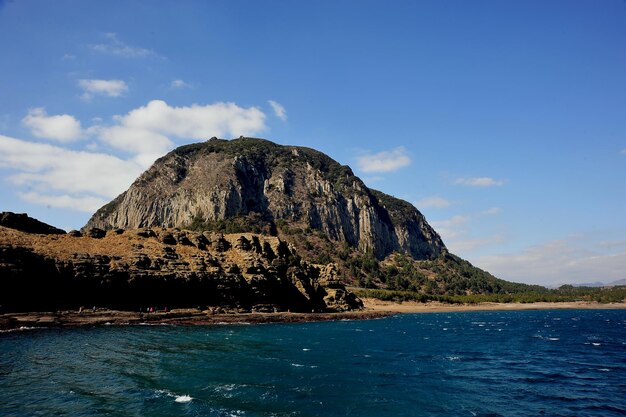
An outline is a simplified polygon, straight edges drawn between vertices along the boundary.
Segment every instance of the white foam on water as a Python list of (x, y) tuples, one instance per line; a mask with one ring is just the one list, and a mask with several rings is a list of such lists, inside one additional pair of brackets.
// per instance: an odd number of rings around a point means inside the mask
[(226, 391), (227, 392), (232, 391), (238, 387), (241, 386), (246, 386), (244, 385), (230, 384), (226, 384), (224, 385), (218, 386), (213, 389), (217, 392), (222, 392)]
[(303, 348), (302, 351), (310, 351), (310, 349), (308, 348)]
[(44, 329), (46, 328), (40, 327), (27, 326), (23, 326), (14, 329), (0, 330), (0, 333), (6, 333), (15, 332), (33, 330)]
[(304, 367), (304, 365), (295, 363), (291, 363), (292, 366), (297, 367)]
[(604, 372), (609, 372), (610, 370), (606, 368), (602, 368), (600, 369), (599, 370), (599, 371)]
[(177, 395), (165, 389), (155, 390), (157, 396), (165, 396), (174, 398), (174, 401), (180, 403), (184, 403), (192, 401), (192, 397), (188, 395)]
[(549, 337), (550, 338), (546, 338), (551, 341), (556, 341), (560, 340), (559, 338)]
[(188, 395), (179, 395), (181, 396), (176, 396), (175, 401), (176, 402), (180, 403), (184, 403), (192, 401), (192, 397), (191, 397)]
[(599, 343), (592, 343), (593, 346), (601, 346), (601, 344)]

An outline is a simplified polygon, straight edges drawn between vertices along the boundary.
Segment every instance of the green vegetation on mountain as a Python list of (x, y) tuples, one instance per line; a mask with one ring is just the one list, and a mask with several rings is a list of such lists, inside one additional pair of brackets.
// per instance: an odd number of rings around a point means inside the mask
[(604, 287), (581, 287), (563, 286), (554, 290), (537, 286), (539, 290), (523, 290), (512, 293), (492, 293), (461, 295), (448, 295), (426, 294), (410, 291), (398, 291), (378, 289), (352, 288), (353, 292), (360, 298), (374, 298), (386, 301), (402, 302), (407, 301), (425, 302), (432, 301), (454, 304), (475, 304), (487, 302), (496, 303), (524, 303), (547, 302), (574, 302), (578, 301), (606, 303), (622, 303), (626, 298), (626, 286)]

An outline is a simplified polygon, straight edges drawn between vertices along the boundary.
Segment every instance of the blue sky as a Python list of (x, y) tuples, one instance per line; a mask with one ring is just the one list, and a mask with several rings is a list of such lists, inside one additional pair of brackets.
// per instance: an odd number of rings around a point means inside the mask
[(505, 279), (546, 285), (626, 279), (626, 2), (621, 0), (505, 1), (223, 1), (0, 1), (0, 211), (24, 212), (64, 229), (81, 228), (96, 208), (126, 189), (153, 160), (174, 147), (215, 136), (229, 138), (248, 135), (321, 150), (354, 170), (369, 186), (414, 203), (440, 233), (451, 251)]

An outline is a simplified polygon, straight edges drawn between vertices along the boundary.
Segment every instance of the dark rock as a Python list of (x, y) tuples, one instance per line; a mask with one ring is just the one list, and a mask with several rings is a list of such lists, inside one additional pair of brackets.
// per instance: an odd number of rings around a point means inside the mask
[(29, 233), (44, 234), (65, 234), (65, 231), (52, 226), (30, 217), (24, 213), (20, 214), (11, 212), (0, 212), (0, 226), (18, 230)]
[(235, 246), (235, 248), (245, 251), (248, 251), (252, 249), (252, 246), (250, 241), (243, 236), (240, 236), (237, 240)]
[(86, 230), (86, 235), (92, 238), (99, 239), (104, 238), (106, 235), (106, 231), (103, 230), (98, 228), (90, 228)]
[(202, 250), (206, 250), (207, 246), (211, 245), (210, 244), (210, 242), (203, 234), (197, 233), (193, 233), (190, 238), (191, 243), (199, 249)]
[(215, 241), (214, 246), (215, 250), (219, 252), (224, 252), (230, 249), (231, 248), (231, 244), (222, 236)]
[(177, 242), (173, 235), (170, 233), (166, 233), (161, 236), (161, 242), (168, 245), (176, 245)]
[(271, 304), (259, 304), (252, 306), (251, 312), (255, 313), (272, 313), (280, 311), (279, 307)]
[(156, 234), (152, 229), (146, 228), (142, 229), (140, 229), (136, 231), (137, 236), (143, 237), (145, 238), (156, 237)]

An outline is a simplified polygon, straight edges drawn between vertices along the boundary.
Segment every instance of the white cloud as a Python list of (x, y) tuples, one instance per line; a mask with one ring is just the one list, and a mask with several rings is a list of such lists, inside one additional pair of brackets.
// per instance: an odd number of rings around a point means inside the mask
[(269, 100), (268, 102), (272, 108), (276, 116), (281, 120), (285, 122), (287, 121), (287, 116), (286, 109), (279, 103), (273, 100)]
[(492, 207), (482, 212), (482, 214), (487, 215), (497, 215), (501, 213), (502, 212), (501, 208), (497, 207)]
[(360, 170), (367, 173), (374, 172), (388, 172), (395, 171), (401, 168), (409, 165), (411, 161), (407, 153), (406, 149), (401, 146), (390, 151), (384, 151), (374, 154), (367, 154), (357, 157), (357, 163)]
[(445, 220), (438, 221), (434, 221), (430, 222), (431, 226), (437, 231), (444, 240), (449, 239), (454, 239), (466, 233), (465, 228), (469, 221), (471, 217), (464, 215), (456, 215), (449, 219)]
[(626, 240), (610, 240), (606, 241), (602, 241), (598, 243), (598, 247), (604, 249), (602, 250), (611, 249), (622, 248), (626, 249)]
[(110, 126), (112, 127), (101, 128), (99, 132), (99, 137), (102, 141), (115, 148), (133, 154), (154, 154), (161, 156), (173, 147), (173, 142), (166, 136), (153, 130), (136, 127), (131, 127), (123, 125)]
[(470, 177), (466, 178), (459, 178), (455, 180), (454, 184), (460, 185), (464, 185), (476, 187), (481, 187), (500, 186), (506, 183), (502, 180), (496, 180), (492, 178), (488, 177)]
[(58, 208), (64, 208), (72, 210), (93, 213), (108, 202), (104, 199), (92, 196), (88, 196), (76, 197), (65, 194), (61, 195), (46, 195), (33, 192), (29, 192), (25, 193), (17, 193), (24, 200), (31, 203)]
[(385, 180), (385, 178), (381, 176), (374, 176), (361, 177), (361, 180), (366, 184), (372, 184), (379, 183)]
[(94, 95), (102, 95), (110, 97), (118, 97), (128, 91), (128, 85), (122, 80), (112, 80), (90, 79), (81, 79), (78, 84), (84, 91), (82, 98), (89, 101)]
[(106, 43), (91, 45), (91, 49), (96, 52), (128, 58), (135, 58), (158, 57), (160, 56), (152, 50), (144, 48), (130, 46), (119, 40), (116, 33), (107, 33), (105, 36), (109, 42)]
[(430, 197), (426, 197), (420, 200), (415, 203), (416, 207), (421, 208), (419, 207), (430, 208), (442, 208), (449, 207), (452, 203), (448, 200), (444, 198), (437, 196), (432, 196)]
[(36, 137), (66, 142), (74, 141), (83, 137), (83, 133), (80, 122), (72, 116), (68, 114), (48, 116), (44, 108), (36, 108), (29, 111), (28, 115), (22, 119), (22, 123), (31, 129), (31, 131)]
[(474, 264), (487, 270), (497, 276), (507, 280), (545, 285), (557, 285), (566, 283), (601, 282), (610, 282), (626, 278), (626, 249), (610, 253), (600, 245), (590, 245), (586, 238), (581, 243), (579, 238), (575, 238), (547, 242), (534, 246), (528, 247), (518, 253), (512, 253), (484, 256), (475, 260)]
[(108, 154), (68, 150), (60, 147), (47, 144), (35, 143), (0, 135), (0, 167), (16, 169), (17, 173), (12, 175), (7, 179), (14, 184), (45, 191), (48, 195), (52, 189), (76, 197), (99, 196), (105, 198), (111, 198), (116, 196), (127, 188), (142, 171), (143, 167), (133, 160), (124, 160)]
[(485, 216), (494, 216), (500, 213), (501, 209), (497, 207), (493, 207), (481, 212), (477, 212), (470, 214), (460, 215), (456, 215), (448, 219), (429, 222), (432, 226), (440, 235), (451, 252), (461, 256), (466, 257), (476, 250), (486, 247), (501, 244), (506, 240), (501, 228), (496, 231), (492, 230), (489, 232), (485, 223)]
[(459, 254), (470, 252), (486, 246), (496, 245), (505, 241), (504, 236), (497, 234), (495, 235), (489, 236), (481, 238), (467, 239), (460, 239), (451, 241), (446, 244), (448, 248), (452, 253)]
[(105, 127), (100, 130), (100, 138), (109, 145), (128, 152), (157, 154), (161, 154), (173, 146), (171, 138), (176, 137), (184, 139), (206, 139), (214, 136), (219, 137), (229, 136), (234, 137), (256, 134), (265, 130), (265, 114), (256, 107), (244, 108), (238, 106), (234, 103), (218, 103), (206, 105), (194, 105), (183, 107), (171, 107), (166, 102), (159, 100), (153, 100), (146, 105), (133, 110), (123, 116), (116, 116), (115, 120), (117, 124), (111, 127)]
[[(58, 140), (73, 138), (81, 132), (82, 136), (91, 140), (84, 144), (84, 151), (72, 150), (49, 144), (37, 143), (0, 135), (0, 168), (8, 169), (10, 173), (5, 179), (17, 188), (22, 199), (33, 203), (85, 211), (91, 211), (127, 189), (137, 176), (157, 159), (177, 145), (215, 136), (227, 136), (235, 137), (258, 133), (266, 129), (264, 113), (256, 107), (242, 108), (233, 103), (219, 103), (181, 107), (172, 107), (163, 101), (154, 100), (121, 116), (114, 116), (112, 125), (105, 126), (101, 120), (96, 120), (97, 125), (81, 130), (79, 121), (68, 115), (48, 116), (43, 109), (35, 109), (24, 119), (24, 123), (40, 135)], [(123, 158), (105, 153), (106, 149), (125, 152), (127, 156)]]
[(190, 88), (192, 86), (191, 85), (180, 79), (177, 79), (172, 81), (170, 87), (174, 89), (186, 88)]

